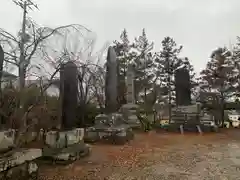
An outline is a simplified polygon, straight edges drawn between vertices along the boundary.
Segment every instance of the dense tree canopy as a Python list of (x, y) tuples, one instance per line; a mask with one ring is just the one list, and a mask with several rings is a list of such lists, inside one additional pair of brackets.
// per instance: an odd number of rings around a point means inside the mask
[(221, 48), (219, 48), (212, 52), (211, 57), (210, 55), (210, 60), (207, 64), (205, 69), (201, 72), (200, 77), (200, 84), (201, 90), (211, 92), (215, 92), (219, 93), (222, 98), (225, 99), (231, 97), (235, 92), (237, 87), (238, 75), (239, 71), (237, 70), (237, 66), (235, 66), (235, 58), (233, 58), (232, 53), (225, 47)]

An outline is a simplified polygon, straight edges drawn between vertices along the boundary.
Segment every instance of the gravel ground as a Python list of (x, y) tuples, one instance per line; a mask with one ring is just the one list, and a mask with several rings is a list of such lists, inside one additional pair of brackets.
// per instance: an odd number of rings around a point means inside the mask
[(240, 130), (229, 130), (224, 132), (213, 134), (215, 133), (201, 135), (191, 134), (179, 135), (181, 134), (163, 133), (159, 133), (151, 132), (147, 134), (137, 134), (135, 140), (124, 146), (102, 145), (92, 145), (92, 153), (89, 157), (66, 166), (47, 166), (45, 165), (40, 167), (40, 180), (53, 180), (57, 179), (62, 180), (115, 180), (197, 180), (240, 180)]

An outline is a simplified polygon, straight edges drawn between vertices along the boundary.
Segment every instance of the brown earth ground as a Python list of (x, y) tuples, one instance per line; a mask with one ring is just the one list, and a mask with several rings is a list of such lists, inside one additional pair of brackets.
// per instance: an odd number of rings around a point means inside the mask
[(40, 166), (40, 180), (81, 180), (166, 180), (240, 180), (240, 128), (233, 130), (225, 130), (219, 133), (206, 133), (202, 135), (193, 134), (193, 133), (184, 135), (169, 133), (162, 133), (151, 132), (147, 134), (137, 134), (132, 142), (123, 146), (119, 146), (98, 144), (91, 146), (92, 151), (89, 157), (65, 166)]

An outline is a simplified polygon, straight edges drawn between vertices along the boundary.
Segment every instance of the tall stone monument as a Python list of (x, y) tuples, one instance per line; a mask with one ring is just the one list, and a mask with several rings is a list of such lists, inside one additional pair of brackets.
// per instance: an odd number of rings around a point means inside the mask
[[(2, 82), (3, 70), (4, 56), (4, 52), (2, 47), (0, 44), (0, 102), (2, 98)], [(2, 116), (0, 116), (0, 125), (7, 123), (5, 122), (4, 121), (4, 117)]]
[(45, 139), (44, 141), (46, 145), (42, 150), (42, 154), (44, 158), (48, 158), (53, 159), (55, 163), (66, 161), (64, 162), (74, 161), (80, 158), (89, 154), (89, 146), (84, 143), (84, 134), (85, 130), (81, 127), (77, 127), (77, 123), (76, 122), (77, 118), (76, 114), (77, 112), (78, 96), (78, 80), (77, 76), (78, 74), (78, 70), (76, 65), (73, 61), (69, 61), (62, 65), (60, 71), (60, 88), (61, 110), (61, 130), (53, 130), (46, 132)]
[(181, 106), (190, 105), (191, 103), (191, 87), (189, 71), (185, 68), (180, 68), (182, 69), (178, 69), (175, 73), (175, 80), (176, 98), (176, 104), (177, 106)]
[(134, 92), (135, 92), (134, 87), (134, 78), (135, 80), (134, 66), (130, 64), (129, 66), (128, 64), (127, 77), (126, 81), (127, 91), (127, 104), (124, 104), (121, 108), (121, 112), (122, 112), (124, 117), (133, 128), (137, 128), (141, 126), (141, 124), (136, 114), (137, 112), (138, 106), (135, 101), (135, 97)]
[(76, 110), (78, 101), (77, 92), (78, 94), (77, 75), (77, 67), (75, 63), (70, 61), (62, 65), (60, 72), (60, 88), (61, 108), (61, 121), (62, 129), (67, 130), (71, 129), (76, 128)]
[(105, 97), (106, 99), (105, 104), (106, 112), (108, 113), (112, 113), (117, 111), (118, 105), (117, 99), (118, 95), (118, 67), (116, 53), (113, 47), (110, 46), (108, 50), (107, 59), (106, 77), (105, 80)]
[(134, 73), (134, 67), (133, 65), (129, 65), (127, 71), (127, 77), (126, 81), (127, 91), (127, 104), (135, 104), (135, 98), (134, 94), (135, 90), (134, 85), (135, 74)]
[(0, 84), (1, 86), (2, 74), (3, 67), (4, 57), (4, 52), (2, 47), (1, 46), (0, 44)]

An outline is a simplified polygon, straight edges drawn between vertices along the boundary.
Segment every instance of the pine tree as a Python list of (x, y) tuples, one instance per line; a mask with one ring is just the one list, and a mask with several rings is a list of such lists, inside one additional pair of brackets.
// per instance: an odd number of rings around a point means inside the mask
[(236, 73), (238, 73), (238, 78), (236, 78), (236, 82), (234, 86), (236, 88), (235, 91), (235, 100), (237, 100), (240, 96), (240, 77), (239, 79), (240, 75), (240, 37), (237, 37), (237, 42), (235, 46), (233, 47), (232, 52), (232, 58), (234, 62), (234, 64), (236, 69), (235, 70)]
[(153, 42), (149, 42), (145, 30), (143, 28), (142, 33), (139, 37), (135, 38), (134, 44), (135, 56), (134, 61), (136, 69), (135, 70), (135, 93), (136, 99), (140, 102), (145, 102), (145, 104), (148, 100), (147, 99), (149, 93), (152, 88), (153, 84), (152, 82), (154, 75), (152, 68), (153, 66), (153, 58), (151, 50), (153, 49)]
[(118, 100), (119, 106), (126, 103), (126, 81), (125, 83), (127, 71), (128, 66), (132, 59), (133, 54), (130, 52), (132, 48), (133, 45), (130, 43), (126, 29), (124, 29), (120, 36), (120, 41), (114, 41), (114, 48), (116, 52), (117, 56), (119, 71), (118, 82), (119, 80), (118, 87), (119, 85), (118, 92)]
[(182, 68), (186, 68), (189, 70), (190, 74), (191, 84), (193, 81), (193, 79), (195, 75), (193, 67), (190, 63), (188, 59), (189, 58), (179, 58), (179, 55), (182, 49), (182, 46), (178, 46), (172, 37), (165, 37), (163, 41), (162, 42), (162, 48), (160, 52), (156, 54), (155, 59), (155, 70), (157, 82), (159, 83), (159, 87), (161, 92), (161, 96), (160, 96), (158, 101), (166, 103), (174, 104), (175, 102), (175, 91), (174, 74), (177, 69)]
[(232, 92), (236, 89), (234, 87), (236, 84), (236, 78), (238, 74), (238, 71), (235, 65), (235, 62), (231, 53), (226, 47), (222, 48), (219, 48), (216, 50), (212, 52), (210, 61), (207, 63), (206, 68), (200, 74), (200, 86), (202, 91), (212, 92), (216, 92), (220, 94), (223, 99), (225, 99), (231, 96), (232, 96)]
[(221, 110), (221, 119), (223, 122), (224, 118), (224, 104), (226, 100), (233, 96), (237, 86), (236, 87), (237, 78), (239, 71), (236, 69), (235, 62), (231, 53), (226, 47), (222, 47), (224, 48), (219, 48), (212, 52), (210, 61), (206, 64), (206, 69), (201, 72), (200, 75), (200, 85), (201, 91), (217, 93), (220, 101), (219, 106)]

